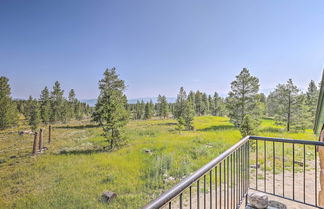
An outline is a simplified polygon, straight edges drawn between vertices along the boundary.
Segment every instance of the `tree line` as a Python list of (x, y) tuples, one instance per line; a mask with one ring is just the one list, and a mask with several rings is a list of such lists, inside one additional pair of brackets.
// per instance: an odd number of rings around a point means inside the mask
[(0, 130), (18, 125), (19, 114), (22, 114), (30, 126), (32, 130), (36, 130), (42, 123), (47, 124), (60, 122), (65, 123), (73, 119), (80, 120), (91, 114), (91, 108), (86, 104), (79, 101), (76, 97), (75, 91), (72, 88), (69, 92), (68, 98), (64, 98), (64, 91), (61, 87), (60, 83), (56, 81), (51, 92), (46, 86), (42, 91), (38, 99), (30, 97), (26, 100), (13, 100), (11, 97), (11, 91), (8, 78), (4, 77), (0, 77), (0, 125)]
[[(167, 118), (172, 117), (176, 118), (177, 112), (177, 103), (168, 103), (166, 96), (158, 95), (157, 100), (155, 104), (151, 100), (145, 104), (143, 100), (139, 101), (135, 104), (128, 104), (127, 107), (131, 115), (131, 118), (136, 120), (151, 119), (152, 117)], [(225, 116), (226, 114), (225, 100), (221, 97), (220, 97), (216, 91), (213, 95), (208, 95), (205, 93), (199, 91), (193, 92), (195, 91), (190, 91), (188, 96), (183, 87), (179, 90), (184, 92), (179, 93), (186, 99), (190, 100), (190, 105), (191, 103), (195, 115), (198, 116), (206, 115), (221, 116)]]
[(128, 104), (126, 96), (124, 92), (126, 88), (125, 81), (120, 79), (115, 68), (105, 70), (103, 79), (99, 80), (99, 88), (100, 92), (95, 106), (93, 110), (87, 105), (78, 101), (75, 96), (74, 89), (70, 90), (68, 98), (64, 98), (59, 82), (55, 82), (51, 92), (45, 87), (38, 100), (31, 98), (25, 101), (13, 101), (10, 95), (10, 88), (7, 77), (0, 77), (0, 130), (17, 124), (18, 112), (22, 113), (28, 120), (34, 130), (41, 122), (45, 124), (57, 122), (66, 122), (72, 119), (81, 119), (92, 112), (92, 120), (102, 126), (104, 135), (110, 143), (110, 149), (126, 143), (124, 128), (129, 119), (143, 120), (154, 117), (167, 118), (174, 117), (178, 122), (176, 128), (180, 133), (184, 130), (194, 130), (193, 123), (194, 116), (208, 115), (219, 116), (228, 116), (230, 120), (241, 132), (242, 136), (254, 134), (260, 124), (260, 119), (265, 116), (273, 118), (277, 124), (285, 125), (287, 131), (296, 130), (304, 130), (312, 127), (314, 121), (318, 96), (319, 88), (314, 81), (310, 81), (307, 91), (303, 92), (289, 79), (285, 84), (278, 84), (274, 90), (267, 96), (259, 92), (260, 84), (258, 78), (250, 74), (249, 70), (245, 68), (239, 73), (231, 83), (231, 89), (226, 98), (220, 97), (216, 91), (212, 96), (200, 91), (186, 93), (185, 89), (181, 86), (175, 103), (169, 103), (164, 95), (159, 95), (156, 105), (151, 101), (146, 103), (139, 101), (135, 104)]

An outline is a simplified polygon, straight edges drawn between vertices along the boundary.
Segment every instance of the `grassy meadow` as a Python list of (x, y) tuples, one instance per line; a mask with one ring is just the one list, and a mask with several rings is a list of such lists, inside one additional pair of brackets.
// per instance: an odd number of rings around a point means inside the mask
[[(201, 116), (194, 119), (195, 131), (184, 131), (180, 134), (175, 129), (176, 121), (172, 119), (162, 120), (158, 119), (134, 121), (130, 121), (126, 128), (126, 133), (128, 140), (128, 144), (118, 150), (105, 151), (101, 148), (108, 145), (102, 134), (102, 128), (86, 120), (67, 124), (54, 124), (52, 144), (47, 144), (47, 129), (44, 134), (45, 146), (49, 148), (45, 153), (35, 156), (31, 156), (33, 136), (29, 135), (18, 136), (18, 129), (11, 129), (0, 132), (0, 208), (109, 208), (114, 209), (139, 208), (165, 190), (169, 188), (186, 176), (193, 172), (240, 140), (240, 133), (229, 121), (227, 117)], [(286, 133), (282, 127), (275, 125), (273, 119), (263, 119), (258, 135), (310, 140), (318, 140), (311, 131)], [(101, 193), (106, 190), (116, 192), (118, 197), (108, 204), (100, 201)]]

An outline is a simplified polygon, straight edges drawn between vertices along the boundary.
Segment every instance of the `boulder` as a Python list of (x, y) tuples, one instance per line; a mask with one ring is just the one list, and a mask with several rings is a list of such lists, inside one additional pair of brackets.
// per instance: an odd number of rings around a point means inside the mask
[(33, 135), (35, 133), (31, 131), (18, 131), (18, 134), (21, 135), (25, 135), (25, 134), (29, 135)]
[(268, 205), (267, 209), (287, 209), (287, 206), (282, 203), (276, 201), (270, 200), (269, 203), (269, 207)]
[(109, 191), (104, 191), (102, 195), (102, 201), (106, 202), (110, 202), (112, 200), (117, 197), (117, 194), (113, 192)]
[(149, 149), (144, 149), (144, 152), (149, 154), (152, 155), (153, 153), (153, 151)]
[(248, 203), (250, 207), (258, 209), (263, 209), (267, 208), (269, 203), (268, 196), (264, 194), (253, 192), (248, 194)]

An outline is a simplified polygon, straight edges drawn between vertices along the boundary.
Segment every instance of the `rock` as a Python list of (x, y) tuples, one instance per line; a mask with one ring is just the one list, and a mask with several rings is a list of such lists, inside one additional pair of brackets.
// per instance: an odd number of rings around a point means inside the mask
[(24, 135), (27, 134), (32, 135), (35, 133), (31, 131), (18, 131), (19, 136), (20, 135)]
[(282, 203), (276, 201), (270, 200), (269, 203), (269, 207), (268, 205), (267, 209), (287, 209), (287, 206)]
[(145, 149), (144, 152), (150, 154), (151, 156), (153, 152), (151, 152), (153, 151), (149, 149)]
[(43, 147), (42, 150), (43, 151), (45, 151), (49, 149), (47, 147)]
[(0, 164), (7, 162), (4, 160), (4, 159), (0, 159)]
[(175, 180), (175, 178), (171, 176), (170, 176), (166, 178), (162, 181), (166, 184), (170, 182), (174, 182)]
[(11, 159), (13, 159), (17, 157), (18, 156), (12, 155), (14, 156), (10, 156)]
[(294, 161), (294, 163), (302, 167), (304, 164), (303, 162)]
[(110, 202), (112, 200), (117, 197), (117, 194), (113, 192), (108, 191), (104, 191), (102, 195), (102, 201), (106, 202)]
[(253, 207), (259, 209), (263, 209), (267, 208), (269, 203), (268, 198), (268, 196), (264, 194), (258, 193), (252, 192), (254, 193), (249, 193), (248, 196), (248, 200), (249, 206), (253, 208)]

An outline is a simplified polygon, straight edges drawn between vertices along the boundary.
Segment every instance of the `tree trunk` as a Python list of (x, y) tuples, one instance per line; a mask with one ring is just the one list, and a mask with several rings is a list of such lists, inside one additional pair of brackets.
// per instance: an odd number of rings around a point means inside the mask
[[(319, 146), (318, 149), (319, 153), (320, 169), (320, 191), (318, 195), (319, 202), (319, 206), (324, 207), (324, 148), (323, 146)], [(321, 132), (319, 141), (320, 140), (322, 142), (324, 141), (324, 126)]]
[(110, 148), (113, 149), (113, 145), (114, 135), (114, 129), (112, 129), (112, 137), (110, 143)]

